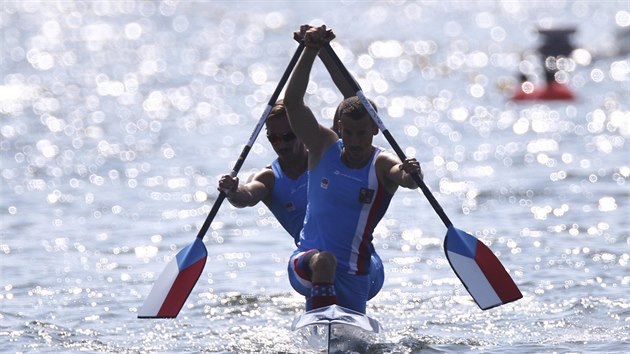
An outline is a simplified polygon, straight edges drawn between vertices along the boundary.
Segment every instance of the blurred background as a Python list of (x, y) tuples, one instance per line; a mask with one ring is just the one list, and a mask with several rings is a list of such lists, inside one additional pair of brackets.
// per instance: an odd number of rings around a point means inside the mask
[[(218, 177), (231, 170), (297, 45), (291, 35), (303, 24), (326, 24), (337, 34), (332, 47), (376, 104), (383, 120), (404, 151), (421, 160), (426, 182), (456, 226), (478, 237), (494, 251), (522, 290), (524, 299), (485, 312), (478, 309), (449, 266), (441, 247), (446, 229), (420, 192), (399, 190), (375, 234), (374, 245), (386, 264), (386, 281), (382, 292), (368, 304), (368, 313), (383, 324), (387, 332), (369, 351), (376, 353), (457, 352), (624, 352), (630, 343), (629, 252), (630, 105), (629, 1), (277, 1), (3, 0), (0, 4), (0, 339), (2, 352), (194, 352), (239, 353), (306, 352), (289, 330), (292, 318), (303, 310), (303, 300), (293, 292), (286, 278), (286, 261), (295, 246), (264, 205), (237, 210), (225, 202), (204, 239), (210, 255), (203, 274), (177, 320), (136, 320), (137, 312), (157, 277), (177, 251), (192, 242), (216, 198)], [(323, 125), (328, 125), (341, 98), (321, 63), (316, 63), (306, 98)], [(258, 139), (240, 173), (241, 181), (276, 158), (267, 140)], [(389, 147), (380, 134), (375, 143)]]

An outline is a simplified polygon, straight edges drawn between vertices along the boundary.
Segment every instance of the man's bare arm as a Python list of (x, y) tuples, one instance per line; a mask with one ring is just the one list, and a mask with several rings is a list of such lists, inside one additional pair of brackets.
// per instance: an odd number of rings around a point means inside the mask
[(288, 118), (292, 128), (297, 137), (304, 143), (309, 152), (309, 167), (316, 165), (325, 149), (337, 140), (337, 136), (335, 132), (319, 124), (316, 118), (310, 109), (304, 102), (304, 98), (310, 77), (311, 69), (321, 47), (329, 42), (335, 36), (330, 32), (326, 31), (325, 26), (309, 29), (304, 37), (306, 47), (299, 60), (289, 81), (284, 97), (284, 101), (287, 111)]
[(397, 157), (390, 153), (385, 152), (380, 154), (378, 163), (383, 166), (385, 183), (386, 187), (390, 192), (395, 191), (398, 186), (400, 186), (411, 189), (416, 189), (418, 186), (412, 175), (416, 173), (420, 175), (420, 178), (423, 178), (423, 174), (421, 170), (419, 162), (414, 158), (408, 158), (402, 163)]
[(233, 178), (229, 175), (222, 176), (219, 182), (219, 189), (224, 191), (229, 202), (234, 206), (238, 208), (250, 207), (255, 205), (262, 200), (263, 201), (270, 195), (275, 179), (273, 175), (273, 171), (266, 167), (265, 169), (253, 175), (247, 183), (240, 185), (237, 178)]

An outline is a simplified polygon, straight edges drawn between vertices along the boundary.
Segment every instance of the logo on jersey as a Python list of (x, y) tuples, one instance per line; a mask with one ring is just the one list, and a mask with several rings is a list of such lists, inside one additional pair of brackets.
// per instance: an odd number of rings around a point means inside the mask
[(361, 187), (358, 199), (360, 203), (368, 204), (372, 202), (375, 191), (372, 189)]
[(324, 189), (327, 189), (329, 185), (329, 180), (327, 178), (323, 177), (320, 182), (320, 187)]
[(293, 202), (291, 201), (289, 201), (285, 203), (285, 209), (289, 212), (291, 212), (295, 210), (295, 206)]

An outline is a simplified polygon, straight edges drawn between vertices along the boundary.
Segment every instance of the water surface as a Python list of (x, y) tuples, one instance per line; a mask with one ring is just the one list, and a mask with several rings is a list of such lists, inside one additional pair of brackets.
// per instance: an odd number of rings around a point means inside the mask
[[(184, 1), (3, 1), (0, 13), (1, 41), (0, 124), (1, 190), (0, 207), (0, 350), (4, 352), (118, 352), (303, 353), (289, 329), (294, 316), (302, 311), (303, 303), (287, 284), (286, 265), (293, 243), (264, 206), (236, 210), (224, 202), (205, 239), (209, 254), (205, 270), (177, 320), (137, 320), (137, 312), (158, 275), (178, 250), (192, 242), (216, 198), (217, 177), (230, 171), (295, 49), (291, 33), (304, 23), (326, 23), (338, 34), (333, 46), (369, 96), (377, 102), (384, 122), (406, 153), (421, 160), (426, 182), (455, 225), (478, 237), (497, 254), (525, 295), (520, 301), (486, 311), (479, 310), (450, 268), (441, 248), (446, 229), (420, 191), (399, 190), (375, 235), (375, 246), (386, 264), (386, 282), (380, 294), (368, 304), (368, 313), (379, 320), (386, 330), (384, 338), (369, 350), (374, 353), (465, 352), (566, 352), (621, 353), (630, 345), (629, 207), (630, 63), (616, 34), (630, 27), (628, 1), (481, 2), (391, 1), (262, 2)], [(582, 50), (564, 64), (564, 81), (579, 96), (575, 101), (514, 103), (510, 100), (520, 68), (539, 84), (541, 64), (534, 51), (541, 43), (535, 28), (555, 28), (575, 25), (574, 45)], [(320, 64), (314, 68), (307, 102), (326, 125), (341, 97)], [(259, 138), (241, 171), (243, 178), (275, 158), (269, 143)], [(380, 134), (376, 143), (388, 146)]]

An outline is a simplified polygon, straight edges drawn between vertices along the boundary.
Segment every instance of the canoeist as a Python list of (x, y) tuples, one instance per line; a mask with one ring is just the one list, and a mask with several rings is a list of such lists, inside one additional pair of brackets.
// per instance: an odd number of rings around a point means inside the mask
[(369, 291), (370, 258), (374, 250), (372, 243), (374, 229), (384, 214), (397, 187), (418, 188), (411, 174), (421, 173), (419, 162), (414, 158), (409, 158), (402, 162), (394, 155), (372, 144), (373, 136), (378, 134), (378, 128), (356, 96), (346, 98), (337, 109), (340, 139), (336, 132), (319, 124), (312, 112), (303, 102), (312, 66), (321, 48), (334, 38), (334, 33), (323, 25), (306, 30), (304, 37), (306, 47), (299, 60), (287, 87), (284, 100), (292, 129), (308, 150), (308, 205), (304, 224), (297, 249), (292, 255), (289, 262), (289, 278), (294, 289), (307, 298), (306, 310), (336, 304), (365, 314)]
[(558, 63), (560, 59), (569, 57), (575, 48), (569, 37), (577, 31), (573, 28), (566, 28), (562, 29), (541, 29), (537, 31), (543, 36), (543, 43), (538, 49), (543, 67), (544, 83), (536, 87), (524, 74), (520, 74), (520, 83), (511, 99), (517, 101), (532, 100), (574, 100), (575, 96), (568, 86), (556, 80), (556, 74), (560, 71), (558, 67)]
[(287, 120), (285, 107), (281, 99), (272, 108), (266, 121), (267, 137), (278, 157), (272, 163), (250, 177), (247, 183), (239, 185), (239, 179), (228, 174), (220, 178), (218, 187), (226, 193), (227, 200), (235, 207), (241, 208), (255, 205), (262, 201), (274, 215), (282, 227), (293, 237), (296, 245), (298, 241), (306, 210), (307, 164), (307, 151), (302, 142), (296, 138)]
[[(220, 178), (218, 188), (226, 193), (227, 200), (234, 206), (238, 208), (253, 206), (262, 201), (274, 215), (280, 224), (293, 238), (297, 246), (305, 217), (307, 202), (307, 151), (302, 142), (296, 138), (289, 125), (283, 100), (279, 100), (272, 108), (265, 124), (267, 132), (267, 137), (278, 157), (269, 165), (260, 171), (250, 176), (246, 184), (239, 184), (239, 179), (230, 175), (224, 175)], [(382, 261), (376, 252), (372, 250), (370, 269), (369, 299), (373, 298), (381, 290), (384, 280), (384, 270)], [(319, 57), (325, 65), (339, 90), (347, 97), (352, 96), (353, 92), (345, 82), (337, 67), (325, 51), (321, 51)], [(310, 26), (304, 25), (296, 36), (300, 41)], [(337, 119), (331, 128), (337, 131)]]

